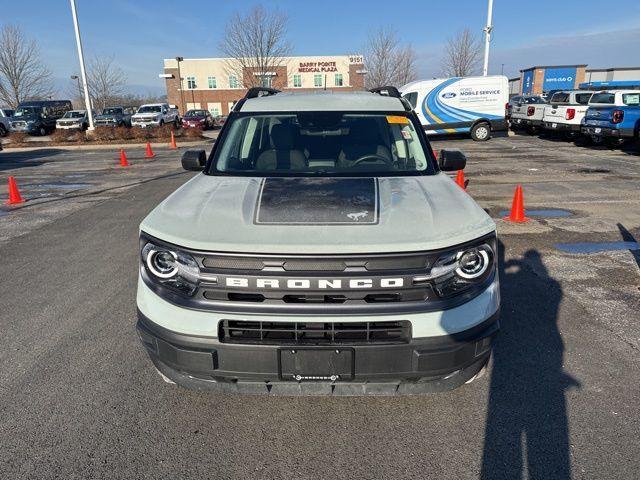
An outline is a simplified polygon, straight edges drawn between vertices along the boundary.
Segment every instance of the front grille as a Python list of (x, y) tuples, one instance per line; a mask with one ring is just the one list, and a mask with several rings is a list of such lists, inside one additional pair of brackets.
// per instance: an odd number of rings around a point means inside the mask
[(289, 272), (342, 272), (348, 269), (358, 269), (371, 272), (395, 270), (399, 271), (414, 270), (426, 270), (434, 259), (423, 253), (417, 254), (406, 254), (337, 256), (329, 258), (313, 257), (278, 257), (208, 255), (202, 257), (202, 265), (207, 268), (216, 269), (245, 271), (254, 270), (272, 270), (276, 268)]
[(411, 338), (411, 325), (409, 321), (361, 322), (273, 322), (221, 320), (218, 327), (218, 337), (221, 342), (240, 344), (313, 345), (352, 344), (399, 344), (408, 343)]
[(22, 121), (15, 121), (17, 122), (12, 122), (11, 125), (12, 127), (17, 128), (26, 127), (26, 122)]

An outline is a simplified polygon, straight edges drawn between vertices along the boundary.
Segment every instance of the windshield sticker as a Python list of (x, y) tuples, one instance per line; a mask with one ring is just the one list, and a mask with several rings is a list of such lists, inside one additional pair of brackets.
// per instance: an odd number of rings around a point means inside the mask
[(401, 132), (404, 139), (407, 140), (412, 140), (412, 137), (411, 132), (408, 131), (403, 129)]
[(256, 208), (255, 224), (295, 224), (316, 225), (349, 224), (369, 225), (378, 223), (378, 187), (377, 180), (373, 178), (265, 178), (262, 185)]
[(387, 122), (390, 124), (409, 124), (409, 120), (407, 117), (401, 116), (386, 116)]

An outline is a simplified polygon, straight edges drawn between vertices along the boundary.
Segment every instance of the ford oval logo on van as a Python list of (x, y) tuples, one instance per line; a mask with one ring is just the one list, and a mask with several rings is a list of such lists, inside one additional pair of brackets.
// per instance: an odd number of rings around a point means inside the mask
[(442, 93), (442, 98), (448, 99), (456, 97), (456, 93), (452, 92), (447, 92), (443, 94)]

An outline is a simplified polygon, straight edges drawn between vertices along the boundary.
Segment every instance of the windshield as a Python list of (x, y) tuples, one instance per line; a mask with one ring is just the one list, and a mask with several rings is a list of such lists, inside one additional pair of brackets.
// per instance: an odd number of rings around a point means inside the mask
[(63, 117), (64, 118), (82, 118), (86, 115), (85, 114), (83, 111), (69, 111), (68, 113), (67, 111)]
[(539, 104), (546, 103), (544, 99), (540, 97), (524, 97), (524, 103), (527, 104)]
[(399, 175), (433, 173), (428, 151), (410, 118), (404, 115), (364, 114), (333, 112), (301, 112), (296, 114), (252, 114), (234, 118), (225, 133), (215, 154), (210, 173), (256, 176), (320, 176)]
[(141, 107), (140, 107), (137, 113), (160, 113), (161, 111), (161, 107), (159, 106), (143, 106)]
[(104, 108), (102, 112), (103, 115), (116, 115), (121, 114), (123, 110), (120, 108)]
[(590, 103), (597, 104), (614, 104), (615, 98), (615, 94), (611, 93), (595, 93), (591, 98)]
[(15, 117), (39, 115), (41, 111), (41, 107), (20, 107), (15, 111), (14, 115)]
[(202, 117), (206, 116), (206, 111), (204, 110), (190, 110), (186, 112), (185, 117)]

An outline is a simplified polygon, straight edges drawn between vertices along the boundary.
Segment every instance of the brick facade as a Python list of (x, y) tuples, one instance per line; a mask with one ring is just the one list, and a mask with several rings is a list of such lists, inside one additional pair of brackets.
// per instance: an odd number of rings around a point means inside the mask
[[(205, 108), (223, 115), (229, 114), (232, 105), (245, 95), (247, 88), (227, 88), (231, 85), (227, 68), (222, 65), (229, 65), (225, 59), (184, 59), (180, 64), (180, 72), (182, 76), (183, 100), (181, 98), (177, 64), (174, 60), (165, 60), (164, 70), (168, 103), (177, 105), (182, 115), (188, 108)], [(272, 87), (280, 90), (289, 91), (311, 92), (323, 90), (327, 83), (326, 90), (335, 91), (351, 91), (364, 89), (364, 66), (360, 57), (355, 57), (359, 63), (353, 63), (353, 56), (341, 56), (337, 57), (289, 57), (283, 65), (268, 69)], [(239, 80), (245, 85), (255, 85), (257, 69), (245, 68)], [(315, 87), (316, 75), (322, 75), (323, 87)], [(216, 78), (216, 88), (208, 88), (208, 78)], [(188, 89), (188, 78), (195, 78), (196, 88)], [(302, 87), (294, 87), (294, 74), (303, 83)], [(336, 74), (342, 75), (342, 86), (337, 86)]]

